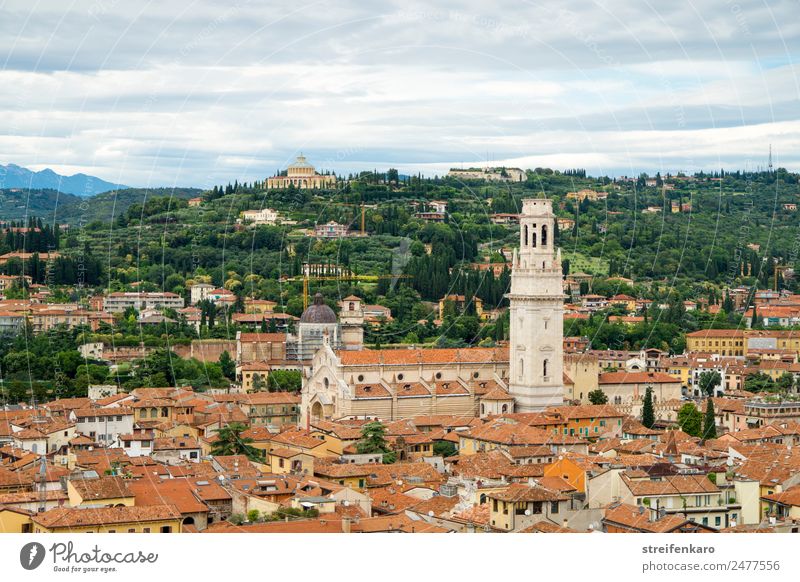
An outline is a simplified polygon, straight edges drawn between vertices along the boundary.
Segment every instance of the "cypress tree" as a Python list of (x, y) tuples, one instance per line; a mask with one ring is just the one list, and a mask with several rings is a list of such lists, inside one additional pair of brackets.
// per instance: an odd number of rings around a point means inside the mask
[(714, 439), (717, 437), (715, 419), (715, 413), (712, 399), (708, 397), (703, 428), (703, 440)]
[(653, 428), (655, 422), (655, 418), (652, 393), (652, 387), (648, 386), (643, 400), (642, 417), (642, 424), (648, 428)]

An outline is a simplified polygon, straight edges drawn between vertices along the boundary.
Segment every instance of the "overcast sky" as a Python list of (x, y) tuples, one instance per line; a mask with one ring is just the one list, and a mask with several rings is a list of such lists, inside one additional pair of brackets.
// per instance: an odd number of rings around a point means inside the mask
[(796, 0), (651, 1), (646, 0), (449, 2), (379, 1), (248, 1), (0, 0), (0, 109), (0, 162), (68, 173), (83, 172), (130, 185), (189, 185), (203, 187), (235, 179), (248, 181), (273, 174), (302, 150), (317, 167), (341, 172), (394, 166), (404, 172), (441, 173), (450, 167), (497, 163), (524, 167), (585, 168), (591, 173), (614, 175), (765, 166), (771, 143), (776, 164), (800, 171), (800, 3)]

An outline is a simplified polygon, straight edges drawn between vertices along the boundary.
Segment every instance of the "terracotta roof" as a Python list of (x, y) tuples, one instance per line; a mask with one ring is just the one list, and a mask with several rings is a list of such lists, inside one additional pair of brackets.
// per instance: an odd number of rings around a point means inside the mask
[(615, 418), (627, 416), (611, 405), (606, 404), (598, 405), (587, 404), (589, 405), (567, 406), (560, 406), (549, 409), (562, 415), (566, 420), (592, 418)]
[(358, 399), (381, 398), (390, 398), (391, 395), (387, 389), (380, 383), (374, 383), (372, 384), (357, 384), (353, 387), (354, 393), (354, 398)]
[(312, 449), (325, 444), (324, 440), (312, 436), (305, 430), (293, 428), (273, 436), (272, 442), (292, 446), (296, 446), (308, 449)]
[(302, 398), (297, 394), (289, 392), (255, 392), (246, 394), (242, 400), (243, 404), (252, 405), (299, 404)]
[(449, 497), (440, 495), (436, 495), (417, 504), (410, 508), (414, 512), (425, 515), (432, 513), (434, 517), (440, 517), (449, 516), (459, 502), (458, 496)]
[(121, 406), (113, 408), (83, 408), (72, 411), (79, 418), (108, 416), (129, 415), (133, 414), (132, 410), (128, 407)]
[[(236, 526), (228, 522), (218, 522), (209, 526), (203, 533), (342, 533), (346, 527), (337, 515), (337, 519), (327, 519), (323, 518), (282, 522), (273, 522)], [(365, 518), (356, 520), (348, 520), (348, 527), (352, 533), (376, 533), (387, 532), (410, 533), (444, 533), (449, 531), (441, 527), (427, 523), (421, 520), (414, 520), (403, 514)]]
[(434, 383), (434, 391), (437, 396), (460, 395), (468, 395), (469, 391), (457, 381), (442, 381)]
[(572, 444), (582, 443), (586, 442), (577, 437), (566, 435), (560, 435), (535, 427), (497, 420), (471, 429), (461, 435), (475, 439), (509, 445), (535, 445), (558, 444)]
[(519, 533), (580, 533), (576, 530), (555, 524), (551, 522), (542, 520), (520, 531)]
[(639, 532), (654, 533), (668, 533), (674, 531), (691, 522), (684, 517), (674, 514), (667, 515), (657, 520), (650, 520), (650, 510), (645, 508), (642, 512), (637, 506), (627, 504), (617, 503), (606, 507), (603, 521), (607, 523), (616, 524)]
[(705, 475), (679, 475), (666, 477), (661, 481), (639, 480), (633, 480), (623, 473), (622, 479), (634, 496), (642, 496), (679, 495), (717, 493), (721, 490)]
[(567, 500), (568, 498), (561, 493), (543, 487), (526, 485), (521, 483), (513, 483), (505, 488), (487, 493), (487, 498), (514, 503), (519, 502), (541, 502)]
[(151, 506), (122, 506), (102, 508), (89, 508), (85, 509), (73, 508), (58, 508), (49, 510), (33, 516), (32, 520), (36, 523), (49, 529), (56, 528), (78, 528), (90, 526), (149, 522), (169, 520), (179, 520), (182, 516), (175, 506), (167, 505), (153, 505)]
[(154, 451), (165, 450), (178, 450), (197, 449), (201, 447), (199, 443), (195, 438), (177, 437), (166, 437), (162, 438), (155, 438), (153, 449)]
[(430, 364), (471, 363), (483, 364), (508, 362), (508, 348), (437, 348), (435, 349), (396, 349), (374, 350), (367, 349), (355, 351), (342, 350), (337, 353), (343, 366)]
[(95, 479), (72, 479), (69, 482), (81, 497), (85, 503), (90, 503), (94, 500), (121, 498), (134, 496), (127, 486), (127, 482), (118, 477), (102, 477)]
[(431, 392), (422, 382), (399, 382), (393, 385), (398, 398), (418, 396), (429, 396)]
[(201, 501), (195, 493), (195, 485), (186, 479), (181, 478), (164, 480), (147, 478), (130, 481), (129, 487), (136, 499), (136, 507), (159, 505), (173, 505), (181, 514), (208, 512), (208, 506)]
[(620, 371), (618, 372), (608, 372), (600, 374), (598, 378), (599, 384), (635, 384), (658, 383), (673, 383), (680, 384), (680, 379), (674, 377), (662, 372), (634, 372)]
[(367, 492), (372, 500), (372, 511), (384, 514), (389, 513), (399, 513), (419, 503), (419, 499), (403, 493), (394, 486), (388, 486), (384, 487), (370, 488)]
[(239, 341), (247, 343), (253, 342), (278, 343), (285, 343), (287, 338), (287, 333), (239, 333)]
[(727, 338), (744, 337), (744, 330), (738, 329), (706, 329), (686, 334), (686, 337), (697, 338)]

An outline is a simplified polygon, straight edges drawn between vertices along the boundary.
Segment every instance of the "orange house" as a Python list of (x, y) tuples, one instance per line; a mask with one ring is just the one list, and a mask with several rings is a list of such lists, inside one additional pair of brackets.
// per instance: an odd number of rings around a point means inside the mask
[(557, 477), (562, 479), (568, 483), (581, 493), (586, 493), (586, 488), (587, 474), (601, 469), (595, 458), (590, 457), (573, 453), (567, 453), (562, 455), (554, 462), (544, 467), (544, 477)]
[(590, 439), (601, 437), (610, 438), (622, 436), (622, 423), (626, 415), (610, 405), (589, 405), (557, 407), (556, 411), (561, 414), (565, 421), (564, 434)]

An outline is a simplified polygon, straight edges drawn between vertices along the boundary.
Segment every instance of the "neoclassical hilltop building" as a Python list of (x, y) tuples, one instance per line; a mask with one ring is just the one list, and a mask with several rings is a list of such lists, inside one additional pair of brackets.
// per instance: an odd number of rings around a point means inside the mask
[[(537, 411), (563, 404), (564, 387), (563, 336), (563, 303), (560, 252), (556, 251), (553, 242), (555, 218), (550, 199), (524, 200), (520, 223), (520, 249), (514, 253), (511, 293), (510, 345), (506, 348), (418, 349), (336, 349), (336, 335), (326, 333), (304, 376), (301, 409), (303, 420), (376, 417), (392, 419), (424, 414), (460, 414), (468, 416)], [(359, 310), (358, 304), (346, 300), (347, 309)], [(349, 321), (349, 313), (342, 316)]]
[(266, 189), (282, 189), (291, 186), (300, 189), (322, 189), (335, 187), (336, 183), (336, 176), (332, 174), (320, 174), (314, 168), (301, 153), (292, 164), (288, 165), (285, 175), (281, 174), (267, 178), (265, 185)]

